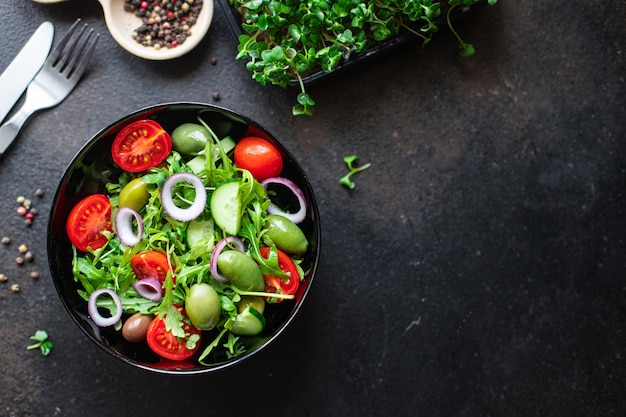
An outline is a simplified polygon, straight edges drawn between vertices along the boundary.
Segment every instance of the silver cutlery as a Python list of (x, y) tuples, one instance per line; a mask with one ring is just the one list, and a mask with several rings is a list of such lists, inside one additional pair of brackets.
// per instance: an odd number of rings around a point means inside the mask
[(40, 110), (54, 107), (63, 101), (76, 86), (83, 74), (93, 52), (99, 36), (91, 29), (85, 33), (87, 23), (82, 26), (74, 38), (73, 35), (80, 22), (80, 18), (72, 26), (53, 50), (38, 73), (29, 85), (26, 91), (26, 98), (21, 108), (5, 123), (0, 128), (0, 158), (4, 154), (13, 142), (24, 124), (31, 115)]
[(11, 62), (0, 75), (0, 124), (20, 98), (45, 61), (50, 51), (54, 35), (54, 27), (52, 23), (48, 22), (44, 22), (37, 29)]

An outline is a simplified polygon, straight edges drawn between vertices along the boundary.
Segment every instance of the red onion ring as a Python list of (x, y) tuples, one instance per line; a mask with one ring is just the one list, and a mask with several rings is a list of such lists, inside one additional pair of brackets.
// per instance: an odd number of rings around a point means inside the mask
[[(116, 324), (122, 318), (122, 304), (120, 298), (113, 290), (106, 288), (101, 288), (91, 293), (88, 302), (88, 313), (95, 324), (100, 327), (108, 327)], [(98, 311), (97, 302), (98, 297), (103, 294), (107, 294), (112, 298), (116, 306), (116, 313), (112, 316), (107, 318), (102, 316)]]
[[(122, 244), (132, 248), (135, 245), (140, 242), (144, 231), (144, 226), (142, 217), (134, 209), (124, 206), (117, 211), (115, 218), (115, 222), (116, 232)], [(133, 228), (133, 217), (137, 223), (137, 232), (136, 234)]]
[[(204, 210), (207, 199), (207, 193), (201, 179), (197, 176), (191, 173), (185, 172), (182, 172), (171, 175), (164, 183), (161, 192), (161, 200), (163, 209), (173, 218), (180, 221), (190, 221), (200, 216)], [(186, 182), (190, 184), (194, 187), (196, 194), (193, 204), (187, 208), (181, 208), (175, 205), (173, 200), (172, 191), (175, 185), (180, 182)]]
[(263, 188), (267, 190), (267, 186), (272, 183), (282, 185), (286, 187), (294, 194), (298, 201), (300, 209), (295, 213), (287, 213), (272, 203), (268, 207), (267, 212), (270, 214), (277, 214), (287, 218), (297, 225), (305, 219), (307, 208), (304, 194), (297, 185), (287, 178), (281, 177), (272, 177), (274, 178), (269, 178), (261, 182)]
[(158, 279), (151, 277), (147, 277), (133, 283), (132, 285), (135, 290), (139, 295), (148, 300), (153, 301), (159, 301), (163, 297), (163, 293), (162, 286)]
[(241, 239), (237, 237), (233, 236), (228, 236), (217, 243), (212, 252), (211, 256), (210, 265), (210, 269), (211, 273), (216, 280), (223, 283), (227, 283), (230, 281), (228, 279), (219, 273), (217, 265), (217, 259), (219, 255), (224, 248), (228, 243), (232, 243), (239, 251), (244, 252), (245, 250), (245, 245)]

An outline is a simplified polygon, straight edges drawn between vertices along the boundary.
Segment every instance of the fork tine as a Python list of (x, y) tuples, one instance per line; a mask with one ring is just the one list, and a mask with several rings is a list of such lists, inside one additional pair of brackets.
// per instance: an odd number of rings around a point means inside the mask
[(65, 58), (65, 62), (63, 62), (63, 66), (59, 66), (62, 75), (66, 76), (68, 78), (74, 70), (76, 63), (81, 56), (91, 36), (94, 32), (93, 28), (85, 35), (83, 35), (87, 25), (81, 29), (81, 30), (76, 40), (73, 44), (71, 49), (68, 53), (64, 53)]
[(53, 66), (55, 65), (57, 61), (60, 56), (62, 51), (71, 38), (77, 26), (81, 20), (79, 17), (75, 22), (65, 34), (59, 43), (51, 52), (46, 61), (46, 64)]
[(87, 24), (84, 24), (80, 29), (78, 33), (65, 47), (61, 53), (61, 56), (55, 66), (59, 72), (63, 73), (71, 67), (72, 63), (71, 58), (75, 51), (79, 45), (84, 32), (87, 27)]
[(85, 69), (94, 51), (100, 35), (96, 33), (94, 38), (91, 43), (87, 44), (93, 33), (93, 28), (91, 30), (81, 45), (79, 53), (72, 59), (72, 63), (71, 67), (73, 68), (69, 75), (69, 79), (73, 81), (77, 81), (82, 76)]

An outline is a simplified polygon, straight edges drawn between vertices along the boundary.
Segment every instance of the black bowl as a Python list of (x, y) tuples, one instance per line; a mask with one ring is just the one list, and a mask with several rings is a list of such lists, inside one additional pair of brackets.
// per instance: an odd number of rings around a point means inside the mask
[[(181, 374), (206, 373), (242, 362), (275, 340), (292, 321), (302, 305), (313, 281), (320, 253), (320, 227), (318, 207), (307, 176), (292, 154), (268, 131), (252, 120), (225, 108), (201, 103), (166, 103), (139, 110), (119, 120), (102, 130), (86, 143), (73, 159), (63, 175), (53, 201), (48, 226), (48, 261), (55, 287), (64, 306), (74, 321), (86, 335), (90, 339), (107, 352), (124, 362), (140, 368), (162, 373)], [(66, 220), (72, 207), (87, 195), (104, 191), (105, 184), (116, 179), (122, 170), (113, 162), (110, 149), (115, 135), (126, 125), (134, 121), (148, 118), (156, 120), (169, 132), (182, 123), (195, 121), (200, 110), (205, 121), (221, 136), (229, 135), (236, 141), (251, 133), (265, 138), (273, 143), (283, 156), (284, 168), (281, 175), (290, 179), (304, 192), (308, 207), (306, 219), (300, 225), (309, 241), (309, 249), (305, 255), (303, 265), (306, 275), (298, 290), (295, 299), (272, 305), (265, 313), (267, 323), (261, 335), (243, 337), (247, 349), (246, 353), (231, 359), (225, 357), (216, 359), (214, 365), (207, 366), (197, 363), (196, 356), (184, 361), (169, 361), (161, 358), (152, 352), (145, 342), (129, 343), (114, 328), (100, 328), (93, 323), (87, 311), (87, 302), (77, 293), (83, 286), (74, 280), (72, 272), (73, 247), (66, 233)], [(205, 336), (203, 343), (207, 344), (211, 339)]]

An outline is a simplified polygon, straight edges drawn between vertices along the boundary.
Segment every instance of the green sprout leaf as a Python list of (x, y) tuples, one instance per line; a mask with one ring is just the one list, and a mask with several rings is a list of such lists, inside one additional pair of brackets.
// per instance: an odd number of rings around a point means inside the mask
[(474, 45), (463, 43), (459, 45), (460, 49), (460, 53), (459, 51), (461, 57), (467, 57), (471, 56), (475, 54), (475, 50), (473, 46)]
[(350, 189), (354, 189), (356, 186), (355, 182), (351, 179), (352, 175), (362, 171), (370, 167), (371, 166), (370, 162), (361, 166), (354, 166), (358, 158), (356, 155), (350, 155), (343, 158), (343, 159), (349, 170), (349, 172), (341, 178), (338, 183)]
[(31, 336), (30, 339), (37, 342), (28, 346), (27, 345), (27, 350), (40, 349), (43, 356), (48, 356), (51, 352), (53, 348), (53, 344), (48, 340), (48, 333), (44, 330), (37, 330), (35, 335)]

